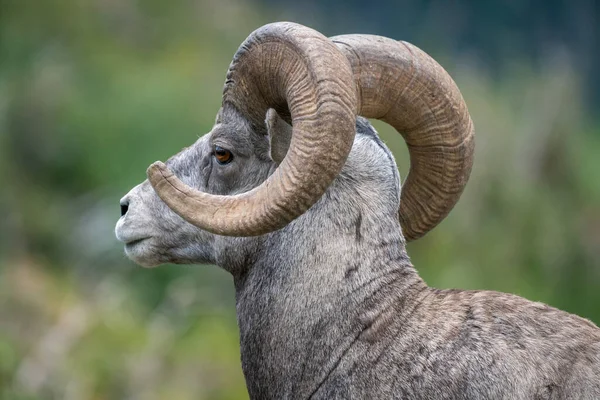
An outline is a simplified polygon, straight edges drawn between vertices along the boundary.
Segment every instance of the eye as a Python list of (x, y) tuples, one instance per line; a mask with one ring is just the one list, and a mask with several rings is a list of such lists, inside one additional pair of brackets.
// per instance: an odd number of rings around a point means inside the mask
[(216, 159), (219, 164), (226, 164), (230, 163), (233, 159), (233, 155), (230, 151), (219, 146), (215, 146), (214, 153), (214, 155)]

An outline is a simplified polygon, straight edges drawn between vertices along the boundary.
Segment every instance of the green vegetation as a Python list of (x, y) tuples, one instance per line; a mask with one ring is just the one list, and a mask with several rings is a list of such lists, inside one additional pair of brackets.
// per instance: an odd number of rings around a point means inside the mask
[[(255, 28), (279, 17), (242, 0), (162, 1), (55, 0), (35, 1), (3, 1), (0, 16), (0, 279), (0, 399), (239, 399), (247, 397), (240, 365), (232, 283), (228, 274), (212, 266), (166, 266), (146, 271), (125, 259), (112, 231), (119, 214), (118, 199), (144, 178), (145, 169), (152, 161), (169, 157), (210, 129), (216, 113), (227, 66), (237, 46)], [(573, 312), (600, 323), (600, 124), (585, 110), (581, 89), (586, 85), (572, 69), (569, 59), (553, 55), (545, 67), (532, 67), (517, 60), (496, 79), (458, 55), (433, 54), (452, 72), (469, 105), (477, 130), (476, 162), (465, 194), (451, 215), (427, 237), (409, 245), (409, 252), (418, 270), (431, 286), (488, 289), (511, 292)], [(406, 151), (398, 135), (379, 123), (375, 124), (395, 153), (404, 176), (407, 170)]]

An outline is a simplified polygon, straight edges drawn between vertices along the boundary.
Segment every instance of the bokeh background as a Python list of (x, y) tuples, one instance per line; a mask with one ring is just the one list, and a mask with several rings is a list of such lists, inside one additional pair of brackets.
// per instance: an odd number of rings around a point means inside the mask
[[(126, 260), (112, 230), (119, 215), (118, 199), (145, 177), (145, 168), (156, 159), (166, 159), (210, 129), (217, 110), (227, 67), (237, 47), (251, 31), (270, 21), (291, 20), (311, 26), (326, 34), (373, 33), (410, 41), (434, 56), (455, 78), (465, 97), (476, 126), (477, 148), (473, 173), (463, 197), (449, 217), (429, 235), (407, 247), (417, 269), (431, 286), (503, 290), (550, 304), (600, 323), (600, 79), (600, 2), (545, 0), (474, 1), (464, 0), (312, 1), (272, 0), (0, 0), (0, 399), (247, 399), (240, 364), (232, 282), (228, 274), (213, 266), (165, 266), (147, 271)], [(408, 161), (401, 138), (379, 122), (378, 126), (406, 176)]]

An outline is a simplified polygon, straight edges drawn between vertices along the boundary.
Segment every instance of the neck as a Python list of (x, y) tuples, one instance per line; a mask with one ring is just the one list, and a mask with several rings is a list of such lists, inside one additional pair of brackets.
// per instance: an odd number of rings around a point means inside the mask
[(374, 340), (388, 328), (389, 316), (410, 312), (418, 293), (426, 287), (410, 263), (396, 218), (367, 218), (360, 211), (348, 226), (348, 214), (338, 221), (330, 219), (321, 225), (313, 221), (317, 212), (310, 212), (282, 230), (265, 237), (262, 250), (256, 251), (247, 265), (234, 274), (243, 368), (251, 398), (308, 397), (318, 389), (340, 363), (357, 358), (357, 344)]

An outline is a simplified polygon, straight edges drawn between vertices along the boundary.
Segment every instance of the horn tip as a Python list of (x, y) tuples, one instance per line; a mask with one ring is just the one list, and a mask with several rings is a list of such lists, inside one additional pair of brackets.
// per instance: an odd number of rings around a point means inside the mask
[(156, 161), (149, 166), (146, 172), (148, 179), (154, 187), (160, 180), (168, 178), (172, 174), (171, 172), (164, 163), (160, 161)]

